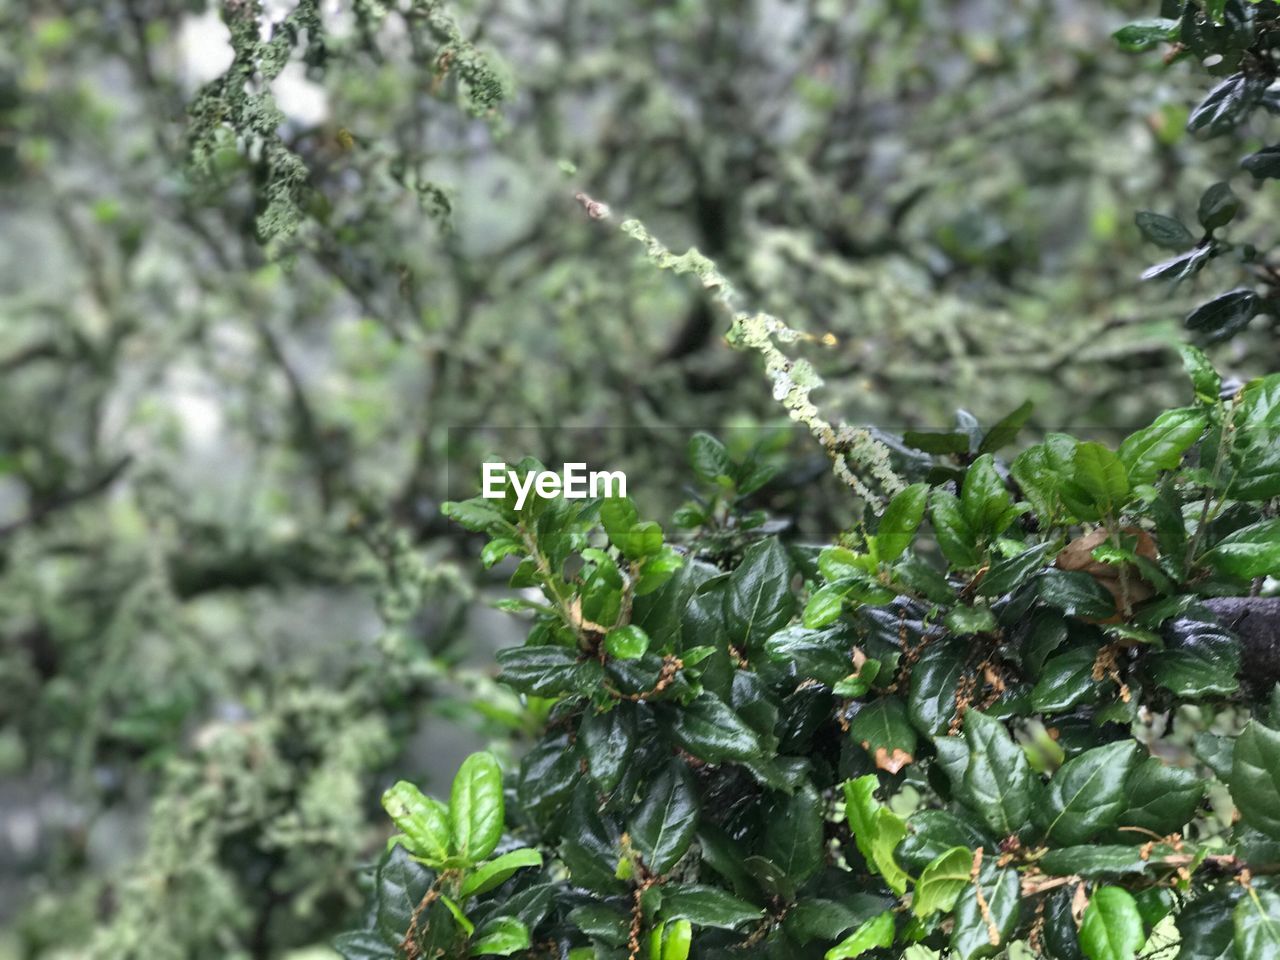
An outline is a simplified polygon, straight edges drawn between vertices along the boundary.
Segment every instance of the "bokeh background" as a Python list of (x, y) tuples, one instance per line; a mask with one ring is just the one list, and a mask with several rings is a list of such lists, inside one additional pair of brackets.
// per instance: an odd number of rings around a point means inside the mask
[[(816, 447), (781, 417), (754, 359), (724, 344), (725, 321), (691, 280), (655, 271), (634, 242), (573, 199), (581, 192), (643, 222), (676, 251), (694, 245), (716, 260), (750, 304), (837, 344), (800, 347), (828, 381), (816, 397), (841, 418), (891, 431), (950, 426), (957, 412), (988, 424), (1031, 398), (1031, 434), (1059, 428), (1112, 439), (1183, 396), (1175, 345), (1187, 308), (1224, 284), (1219, 272), (1177, 290), (1138, 284), (1138, 273), (1161, 256), (1133, 228), (1135, 208), (1190, 214), (1211, 169), (1232, 169), (1240, 142), (1192, 143), (1183, 123), (1203, 91), (1195, 70), (1120, 51), (1109, 34), (1150, 5), (1102, 0), (323, 0), (0, 0), (0, 835), (0, 960), (318, 958), (359, 907), (358, 869), (386, 839), (377, 795), (399, 775), (438, 791), (468, 750), (492, 740), (514, 750), (537, 719), (491, 681), (491, 651), (518, 635), (519, 624), (485, 605), (503, 587), (475, 561), (475, 543), (439, 515), (443, 499), (475, 494), (482, 459), (580, 460), (624, 471), (646, 512), (668, 511), (686, 496), (685, 444), (697, 429), (768, 450), (781, 469), (756, 500), (800, 536), (833, 536), (854, 510)], [(1219, 366), (1242, 378), (1277, 365), (1275, 333), (1258, 329), (1214, 350)], [(1275, 222), (1275, 199), (1237, 184), (1255, 223)]]

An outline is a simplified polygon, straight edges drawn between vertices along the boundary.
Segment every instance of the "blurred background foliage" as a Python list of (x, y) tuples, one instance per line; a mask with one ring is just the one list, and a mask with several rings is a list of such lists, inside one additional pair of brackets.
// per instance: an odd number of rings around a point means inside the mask
[[(480, 666), (510, 628), (485, 607), (473, 547), (438, 514), (441, 500), (474, 495), (481, 460), (525, 455), (625, 469), (646, 514), (684, 500), (684, 446), (696, 429), (767, 449), (782, 469), (752, 500), (809, 536), (832, 536), (853, 510), (817, 448), (782, 421), (754, 359), (723, 344), (724, 321), (689, 280), (656, 272), (629, 239), (585, 215), (578, 193), (642, 220), (673, 249), (700, 247), (753, 304), (837, 345), (800, 348), (824, 375), (823, 408), (890, 431), (947, 427), (958, 404), (987, 424), (1032, 398), (1032, 427), (1111, 436), (1142, 424), (1181, 394), (1174, 344), (1199, 280), (1170, 292), (1135, 283), (1155, 253), (1133, 226), (1133, 210), (1197, 197), (1250, 133), (1195, 144), (1182, 131), (1202, 87), (1193, 70), (1119, 52), (1108, 36), (1121, 22), (1152, 13), (1142, 2), (944, 0), (452, 0), (222, 0), (0, 0), (0, 244), (0, 958), (317, 958), (360, 900), (351, 866), (382, 843), (378, 789), (396, 775), (436, 786), (484, 738), (515, 739), (530, 721)], [(1242, 378), (1276, 366), (1275, 332), (1258, 327), (1215, 349), (1215, 362)], [(1275, 199), (1244, 191), (1255, 222), (1274, 222)]]

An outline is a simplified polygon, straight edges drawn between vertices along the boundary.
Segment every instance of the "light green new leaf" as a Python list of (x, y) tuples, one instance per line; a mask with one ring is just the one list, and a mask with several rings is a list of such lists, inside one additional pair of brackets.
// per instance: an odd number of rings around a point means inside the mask
[(1145, 941), (1145, 935), (1142, 920), (1136, 901), (1127, 891), (1114, 887), (1103, 887), (1094, 893), (1084, 913), (1079, 933), (1080, 945), (1089, 960), (1132, 960)]
[(447, 809), (439, 800), (425, 795), (414, 785), (406, 781), (400, 781), (383, 793), (381, 804), (408, 841), (405, 845), (413, 855), (433, 864), (440, 864), (449, 857), (451, 833)]
[(902, 894), (910, 878), (894, 859), (894, 850), (906, 835), (905, 821), (874, 799), (873, 793), (878, 786), (878, 779), (873, 773), (845, 783), (846, 816), (858, 848), (871, 869), (881, 874), (894, 893)]
[(853, 960), (871, 949), (888, 947), (893, 944), (895, 928), (893, 912), (885, 911), (860, 926), (844, 940), (826, 952), (824, 960)]
[(486, 922), (477, 932), (470, 945), (470, 956), (509, 956), (519, 951), (529, 949), (531, 942), (529, 930), (523, 922), (514, 917), (500, 916)]
[(504, 882), (520, 869), (541, 866), (543, 861), (540, 853), (532, 848), (523, 848), (511, 851), (482, 864), (465, 876), (460, 891), (460, 898), (465, 899), (492, 890)]
[(495, 757), (487, 752), (471, 754), (462, 764), (453, 782), (449, 812), (455, 852), (469, 863), (477, 863), (491, 855), (501, 838), (504, 822), (504, 804), (501, 770)]
[(960, 894), (969, 883), (974, 855), (967, 847), (954, 847), (938, 856), (924, 868), (914, 890), (912, 908), (914, 914), (923, 919), (938, 911), (947, 912), (951, 910)]

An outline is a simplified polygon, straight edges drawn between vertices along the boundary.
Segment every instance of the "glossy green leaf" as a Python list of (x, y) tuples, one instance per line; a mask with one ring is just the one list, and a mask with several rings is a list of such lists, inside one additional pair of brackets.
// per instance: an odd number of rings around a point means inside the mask
[(957, 568), (964, 569), (978, 566), (983, 558), (978, 546), (978, 534), (971, 526), (963, 513), (960, 500), (946, 491), (935, 488), (930, 499), (930, 519), (939, 545), (947, 559)]
[(784, 547), (776, 538), (768, 538), (748, 548), (739, 565), (730, 576), (724, 599), (724, 613), (727, 627), (734, 642), (748, 649), (758, 649), (768, 637), (789, 622), (795, 609), (795, 598), (790, 585), (793, 567)]
[(1057, 713), (1071, 709), (1082, 703), (1097, 701), (1099, 692), (1099, 683), (1092, 678), (1092, 670), (1099, 648), (1095, 645), (1072, 646), (1063, 653), (1052, 657), (1045, 663), (1031, 695), (1031, 705), (1033, 710), (1044, 713)]
[(1121, 48), (1130, 51), (1143, 51), (1162, 42), (1172, 42), (1176, 39), (1179, 23), (1177, 19), (1154, 18), (1133, 21), (1120, 28), (1111, 35)]
[(993, 454), (980, 455), (969, 467), (962, 486), (961, 508), (969, 528), (983, 538), (990, 539), (1000, 535), (1016, 517), (1018, 512), (1003, 480), (995, 468)]
[(1251, 720), (1236, 740), (1229, 784), (1232, 797), (1246, 823), (1270, 837), (1280, 839), (1280, 732), (1263, 725), (1256, 718)]
[(1037, 820), (1044, 829), (1046, 839), (1056, 845), (1067, 846), (1084, 843), (1103, 830), (1115, 825), (1126, 804), (1126, 781), (1137, 761), (1136, 743), (1127, 739), (1086, 751), (1063, 765), (1050, 780), (1043, 802), (1036, 808)]
[(450, 796), (449, 814), (453, 840), (456, 853), (468, 862), (476, 863), (490, 856), (501, 838), (504, 826), (504, 802), (501, 770), (495, 757), (485, 751), (471, 755), (464, 761), (454, 779)]
[(918, 734), (909, 722), (905, 705), (897, 696), (883, 696), (863, 706), (849, 723), (849, 735), (868, 752), (877, 766), (894, 772), (914, 760)]
[(603, 792), (611, 792), (620, 780), (625, 766), (635, 747), (636, 733), (635, 714), (629, 704), (623, 703), (604, 713), (588, 712), (581, 722), (578, 733), (578, 741), (583, 757), (587, 760), (589, 774)]
[(650, 638), (643, 629), (633, 624), (629, 624), (610, 630), (605, 636), (605, 649), (609, 656), (618, 659), (635, 659), (643, 656), (648, 650), (650, 643)]
[[(1133, 843), (1145, 842), (1152, 835), (1165, 836), (1180, 830), (1193, 819), (1203, 797), (1206, 784), (1192, 769), (1168, 765), (1155, 756), (1147, 756), (1134, 768), (1127, 782), (1125, 808), (1117, 820), (1117, 835)], [(1126, 827), (1138, 829), (1126, 831)]]
[(1185, 326), (1196, 334), (1200, 342), (1211, 343), (1227, 339), (1244, 329), (1258, 311), (1260, 306), (1259, 298), (1253, 290), (1240, 288), (1221, 295), (1200, 305), (1190, 312), (1185, 320)]
[(692, 778), (685, 764), (673, 758), (654, 779), (645, 784), (641, 801), (632, 819), (630, 833), (632, 840), (643, 856), (647, 867), (655, 874), (664, 874), (671, 870), (688, 849), (696, 830), (698, 814), (698, 801)]
[(1125, 890), (1115, 887), (1102, 887), (1094, 892), (1084, 913), (1080, 929), (1080, 944), (1088, 960), (1133, 960), (1146, 939), (1141, 917), (1133, 897)]
[(1178, 466), (1185, 452), (1200, 438), (1208, 424), (1208, 415), (1192, 407), (1162, 412), (1151, 425), (1132, 434), (1123, 441), (1117, 454), (1127, 471), (1129, 483), (1135, 485), (1152, 483), (1161, 470), (1172, 470)]
[(789, 796), (777, 794), (766, 807), (763, 841), (759, 852), (779, 866), (798, 887), (822, 865), (825, 845), (824, 832), (824, 803), (812, 784), (806, 783)]
[(964, 671), (966, 646), (959, 641), (949, 640), (931, 643), (912, 667), (907, 705), (908, 717), (918, 731), (928, 736), (938, 735), (948, 729), (955, 712), (957, 689)]
[(1024, 752), (1013, 740), (1003, 723), (972, 708), (965, 715), (963, 733), (968, 752), (968, 761), (963, 776), (960, 794), (962, 800), (988, 828), (1001, 837), (1015, 835), (1024, 829), (1029, 819), (1034, 799), (1033, 775)]
[(1037, 862), (1043, 872), (1052, 876), (1066, 876), (1077, 875), (1088, 878), (1112, 875), (1118, 876), (1140, 874), (1148, 868), (1149, 862), (1141, 856), (1141, 847), (1117, 845), (1085, 845), (1052, 849)]
[(688, 447), (688, 458), (694, 472), (704, 482), (713, 482), (722, 477), (729, 477), (732, 472), (732, 463), (726, 448), (719, 440), (705, 433), (697, 433), (690, 439)]
[(1031, 401), (1026, 401), (1020, 406), (996, 423), (987, 432), (977, 450), (978, 454), (994, 453), (1012, 443), (1035, 407)]
[(462, 899), (484, 893), (500, 885), (521, 869), (541, 866), (543, 861), (540, 852), (530, 848), (523, 848), (508, 852), (481, 864), (465, 876), (459, 894)]
[(957, 901), (950, 941), (951, 948), (960, 960), (974, 960), (978, 958), (994, 956), (1008, 944), (1017, 925), (1020, 902), (1019, 876), (1014, 868), (999, 869), (989, 857), (983, 861), (978, 881), (987, 909), (983, 910), (978, 900), (975, 883), (967, 884)]
[(1204, 562), (1220, 573), (1244, 579), (1266, 576), (1280, 575), (1280, 517), (1245, 526), (1223, 538), (1204, 557)]
[(498, 916), (484, 923), (477, 930), (470, 944), (469, 952), (471, 956), (508, 956), (529, 948), (531, 944), (529, 930), (519, 919), (506, 916)]
[(763, 911), (726, 891), (714, 886), (689, 884), (668, 884), (663, 888), (662, 917), (668, 922), (683, 919), (690, 921), (694, 926), (732, 930), (763, 917)]
[(874, 535), (875, 554), (880, 563), (892, 563), (897, 560), (911, 543), (923, 519), (929, 489), (927, 484), (919, 483), (907, 487), (896, 494), (887, 506)]
[(927, 865), (921, 873), (914, 890), (912, 905), (913, 914), (921, 918), (927, 918), (935, 912), (948, 912), (953, 908), (958, 897), (969, 883), (974, 857), (973, 851), (959, 845), (941, 854)]
[(713, 763), (728, 761), (748, 761), (761, 758), (762, 749), (760, 736), (727, 705), (713, 693), (705, 692), (687, 704), (665, 708), (662, 717), (665, 726), (674, 740), (695, 757)]
[(881, 874), (891, 889), (900, 894), (905, 891), (909, 877), (896, 861), (893, 852), (906, 835), (905, 824), (898, 816), (877, 801), (873, 796), (879, 782), (875, 775), (868, 775), (844, 783), (846, 817), (859, 851), (873, 871)]
[(826, 952), (823, 960), (852, 960), (873, 949), (890, 947), (894, 942), (895, 926), (893, 912), (885, 911), (860, 926), (844, 940)]
[(1247, 891), (1237, 904), (1233, 914), (1235, 953), (1237, 960), (1273, 960), (1280, 955), (1280, 894), (1270, 890), (1260, 890), (1255, 888)]
[(1115, 613), (1115, 599), (1095, 578), (1084, 572), (1049, 569), (1040, 574), (1036, 581), (1038, 595), (1043, 602), (1071, 616), (1094, 619), (1105, 619)]
[(399, 781), (382, 794), (382, 804), (389, 816), (406, 839), (406, 846), (412, 854), (430, 862), (441, 863), (449, 857), (451, 850), (451, 832), (447, 808), (440, 801), (425, 795), (414, 785), (406, 781)]

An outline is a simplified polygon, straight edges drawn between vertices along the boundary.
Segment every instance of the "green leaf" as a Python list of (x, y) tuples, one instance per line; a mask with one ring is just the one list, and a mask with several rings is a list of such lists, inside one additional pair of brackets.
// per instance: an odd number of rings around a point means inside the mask
[(1237, 677), (1240, 666), (1240, 647), (1238, 638), (1217, 624), (1183, 617), (1166, 626), (1164, 632), (1166, 647), (1147, 655), (1146, 664), (1152, 683), (1182, 698), (1189, 699), (1234, 692), (1240, 686)]
[(1198, 207), (1197, 216), (1202, 227), (1210, 233), (1230, 222), (1238, 212), (1241, 204), (1239, 199), (1226, 182), (1219, 182), (1210, 186), (1201, 196)]
[(772, 660), (793, 663), (799, 675), (815, 679), (828, 686), (833, 686), (849, 674), (853, 666), (852, 653), (853, 644), (846, 632), (839, 628), (815, 630), (800, 626), (792, 626), (779, 631), (769, 638), (764, 648)]
[(996, 619), (990, 608), (983, 606), (970, 606), (960, 605), (950, 609), (944, 619), (944, 625), (950, 633), (956, 636), (966, 636), (991, 632), (997, 628)]
[(1184, 368), (1192, 383), (1197, 403), (1213, 405), (1218, 402), (1222, 387), (1221, 378), (1205, 354), (1197, 348), (1188, 344), (1179, 345)]
[(1186, 328), (1195, 332), (1201, 342), (1211, 343), (1227, 339), (1244, 329), (1259, 309), (1259, 298), (1255, 292), (1246, 288), (1239, 288), (1219, 296), (1195, 308), (1185, 319)]
[(1214, 252), (1214, 245), (1210, 243), (1203, 243), (1149, 268), (1140, 275), (1140, 280), (1168, 279), (1179, 281), (1194, 275), (1202, 269)]
[(903, 435), (903, 443), (908, 447), (935, 455), (955, 455), (968, 453), (970, 448), (970, 437), (964, 432), (906, 431)]
[(1160, 471), (1175, 469), (1180, 463), (1183, 455), (1202, 435), (1208, 423), (1208, 415), (1194, 408), (1183, 408), (1162, 413), (1151, 425), (1130, 435), (1120, 446), (1118, 454), (1127, 471), (1130, 485), (1152, 484)]
[(883, 696), (863, 706), (849, 723), (849, 735), (869, 753), (877, 767), (893, 772), (914, 761), (914, 757), (918, 736), (908, 719), (906, 708), (897, 696)]
[(447, 809), (440, 801), (425, 795), (413, 784), (401, 780), (383, 793), (382, 806), (407, 840), (406, 846), (413, 855), (437, 864), (446, 860), (450, 855), (451, 835)]
[(1180, 937), (1179, 957), (1183, 960), (1236, 960), (1233, 944), (1233, 904), (1237, 902), (1242, 891), (1221, 886), (1200, 896), (1181, 910), (1174, 921)]
[[(1079, 511), (1082, 519), (1095, 519), (1102, 516), (1115, 515), (1127, 501), (1131, 489), (1126, 469), (1118, 456), (1102, 444), (1090, 441), (1077, 443), (1073, 459), (1073, 471), (1072, 482), (1062, 493), (1074, 511), (1086, 504), (1093, 509), (1093, 514), (1088, 516), (1089, 510)], [(1076, 488), (1084, 498), (1084, 503), (1077, 503), (1077, 494), (1073, 492)]]
[(1096, 645), (1071, 646), (1062, 654), (1052, 657), (1045, 663), (1040, 676), (1031, 694), (1031, 706), (1034, 711), (1042, 713), (1057, 713), (1069, 710), (1082, 703), (1097, 701), (1099, 693), (1099, 683), (1093, 680), (1092, 671), (1098, 650)]
[(597, 660), (579, 661), (577, 653), (567, 648), (551, 645), (537, 645), (500, 650), (495, 657), (503, 670), (498, 680), (521, 692), (538, 696), (553, 697), (569, 693), (590, 693), (598, 689), (603, 679), (603, 670)]
[(953, 847), (963, 847), (971, 851), (983, 846), (992, 851), (996, 846), (974, 823), (947, 810), (921, 809), (912, 814), (906, 823), (907, 835), (896, 852), (897, 859), (909, 869), (921, 870), (936, 858), (946, 853)]
[(961, 786), (961, 799), (987, 827), (1002, 837), (1017, 835), (1028, 822), (1033, 804), (1033, 775), (1024, 752), (1013, 740), (1002, 722), (971, 708), (965, 715), (963, 733), (968, 752), (968, 759)]
[(1243, 157), (1239, 165), (1257, 179), (1280, 178), (1280, 146), (1272, 145)]
[(897, 560), (910, 544), (923, 519), (929, 488), (927, 484), (919, 483), (907, 487), (896, 494), (887, 506), (874, 536), (875, 554), (880, 563), (892, 563)]
[[(1133, 843), (1144, 842), (1152, 834), (1163, 836), (1179, 831), (1193, 819), (1203, 797), (1206, 783), (1194, 770), (1167, 765), (1155, 756), (1148, 756), (1133, 770), (1126, 784), (1126, 798), (1124, 811), (1117, 820), (1118, 835)], [(1123, 831), (1125, 827), (1138, 828), (1146, 833)]]
[(441, 513), (472, 532), (483, 532), (495, 535), (510, 531), (512, 527), (492, 502), (479, 498), (474, 498), (466, 501), (454, 502), (446, 502), (441, 505)]
[(1236, 906), (1233, 916), (1235, 948), (1237, 960), (1273, 960), (1280, 955), (1280, 895), (1272, 891), (1253, 888), (1247, 891)]
[(789, 622), (795, 609), (795, 597), (790, 588), (793, 567), (785, 549), (776, 538), (772, 537), (754, 544), (747, 549), (739, 566), (731, 573), (724, 599), (724, 615), (731, 638), (748, 650), (758, 649), (768, 637)]
[(878, 802), (873, 795), (878, 786), (878, 781), (874, 773), (844, 783), (846, 817), (858, 848), (871, 869), (883, 876), (890, 889), (899, 894), (905, 892), (908, 876), (894, 859), (894, 850), (906, 835), (905, 824), (898, 816)]
[(826, 952), (823, 960), (852, 960), (873, 949), (890, 947), (894, 942), (895, 928), (894, 917), (892, 911), (885, 911), (860, 926), (844, 940)]
[(964, 479), (961, 496), (961, 508), (970, 529), (989, 540), (999, 536), (1017, 516), (1018, 512), (1003, 480), (995, 468), (993, 454), (983, 454), (977, 458), (969, 468)]
[(697, 826), (698, 802), (692, 778), (685, 764), (672, 758), (653, 781), (646, 783), (640, 804), (633, 817), (630, 832), (631, 838), (644, 857), (646, 865), (651, 872), (659, 875), (669, 872), (689, 848)]
[(1232, 797), (1246, 823), (1270, 837), (1280, 840), (1280, 732), (1266, 727), (1255, 718), (1251, 720), (1236, 740), (1229, 784)]
[(732, 476), (732, 462), (726, 449), (720, 441), (704, 433), (697, 433), (691, 439), (688, 446), (688, 455), (690, 464), (695, 474), (704, 482), (715, 482), (718, 478)]
[(1112, 37), (1123, 50), (1134, 52), (1146, 50), (1162, 42), (1173, 42), (1177, 36), (1179, 21), (1175, 19), (1155, 18), (1132, 21), (1113, 33)]
[(1185, 250), (1195, 244), (1195, 238), (1184, 224), (1178, 219), (1148, 211), (1140, 211), (1135, 214), (1135, 223), (1145, 239), (1163, 248), (1178, 251)]
[(650, 639), (643, 629), (633, 624), (629, 624), (610, 630), (605, 636), (605, 650), (611, 658), (628, 660), (640, 658), (648, 651)]
[(628, 497), (615, 497), (603, 498), (600, 507), (600, 519), (611, 543), (625, 553), (624, 545), (632, 528), (639, 520), (638, 512), (632, 500)]
[(1055, 551), (1059, 543), (1048, 541), (1033, 546), (1017, 554), (994, 563), (979, 583), (976, 593), (981, 596), (998, 597), (1010, 592), (1020, 586), (1034, 573), (1043, 568)]
[(574, 790), (569, 811), (562, 831), (558, 853), (568, 871), (574, 885), (604, 896), (619, 892), (624, 888), (616, 873), (620, 854), (617, 824), (611, 820), (607, 822), (601, 816), (594, 790), (584, 781), (579, 781), (578, 787)]
[(939, 546), (944, 554), (954, 567), (962, 569), (976, 567), (981, 563), (982, 555), (978, 547), (978, 537), (963, 513), (960, 500), (945, 490), (935, 489), (930, 499), (930, 518)]
[(1185, 126), (1188, 132), (1210, 138), (1224, 134), (1235, 128), (1255, 107), (1267, 87), (1266, 81), (1237, 72), (1218, 83), (1191, 113)]
[(825, 585), (813, 593), (805, 607), (802, 618), (803, 625), (806, 629), (815, 630), (825, 627), (836, 621), (843, 611), (844, 599), (851, 589), (851, 585), (848, 580), (839, 580)]
[(977, 450), (978, 454), (992, 453), (1008, 445), (1014, 441), (1035, 407), (1031, 401), (1027, 401), (999, 421), (987, 432)]
[(1280, 575), (1280, 517), (1256, 523), (1235, 531), (1222, 539), (1203, 557), (1204, 562), (1220, 573), (1242, 579)]
[(999, 869), (987, 858), (982, 865), (978, 883), (981, 887), (987, 910), (983, 910), (978, 900), (975, 883), (968, 884), (957, 901), (950, 944), (959, 960), (973, 960), (977, 958), (993, 956), (1007, 945), (1017, 924), (1020, 900), (1019, 876), (1014, 868)]
[(912, 668), (907, 706), (909, 718), (917, 730), (929, 737), (947, 730), (955, 713), (955, 704), (958, 685), (963, 674), (965, 646), (955, 641), (929, 643)]
[(760, 852), (783, 870), (791, 881), (798, 887), (822, 865), (824, 850), (824, 804), (812, 784), (806, 782), (790, 796), (775, 796), (766, 809), (764, 836)]
[(1036, 810), (1038, 822), (1044, 827), (1046, 840), (1056, 845), (1067, 846), (1084, 843), (1103, 830), (1115, 825), (1126, 804), (1126, 781), (1137, 760), (1135, 741), (1126, 739), (1100, 747), (1088, 750), (1064, 764), (1055, 774), (1048, 785), (1044, 801)]
[(1048, 569), (1039, 575), (1036, 582), (1038, 595), (1044, 603), (1059, 610), (1068, 615), (1091, 619), (1106, 619), (1115, 613), (1115, 599), (1095, 578), (1082, 571), (1071, 571)]
[(764, 911), (719, 888), (707, 885), (681, 884), (669, 884), (663, 887), (662, 908), (662, 918), (668, 922), (684, 919), (689, 921), (695, 926), (732, 930), (762, 917)]
[(815, 898), (804, 898), (796, 901), (786, 915), (783, 925), (791, 939), (802, 945), (816, 939), (830, 941), (839, 940), (848, 932), (885, 911), (893, 902), (885, 896), (867, 893), (843, 894), (839, 900)]
[(629, 704), (619, 703), (614, 709), (601, 713), (586, 713), (577, 732), (582, 756), (587, 760), (589, 774), (603, 792), (611, 792), (621, 780), (625, 766), (634, 751), (636, 740), (635, 714)]
[(501, 770), (495, 757), (487, 752), (479, 752), (471, 755), (463, 762), (453, 782), (449, 810), (450, 821), (455, 851), (468, 862), (476, 863), (490, 856), (501, 838), (504, 825), (504, 803)]
[(529, 930), (524, 923), (514, 917), (504, 916), (497, 916), (485, 922), (477, 931), (470, 945), (470, 956), (509, 956), (519, 951), (528, 949), (531, 945)]
[(1114, 887), (1104, 887), (1095, 891), (1084, 913), (1080, 929), (1080, 944), (1088, 960), (1132, 960), (1145, 941), (1145, 934), (1140, 913), (1132, 896), (1125, 890)]
[(520, 869), (541, 866), (543, 861), (540, 852), (530, 848), (521, 848), (501, 855), (480, 865), (476, 869), (465, 876), (460, 891), (460, 898), (465, 899), (489, 891), (499, 886)]
[(924, 920), (937, 911), (946, 912), (951, 911), (958, 897), (969, 883), (974, 856), (972, 850), (958, 845), (939, 855), (924, 868), (915, 887), (912, 904), (913, 913)]
[(762, 753), (760, 736), (719, 698), (710, 692), (704, 692), (686, 705), (663, 707), (662, 721), (674, 740), (695, 757), (711, 763), (730, 761), (744, 762), (759, 759)]
[(1141, 848), (1137, 846), (1107, 845), (1091, 845), (1054, 848), (1038, 861), (1038, 865), (1043, 872), (1052, 876), (1065, 876), (1078, 875), (1088, 878), (1110, 875), (1129, 875), (1143, 873), (1150, 864), (1141, 855)]

